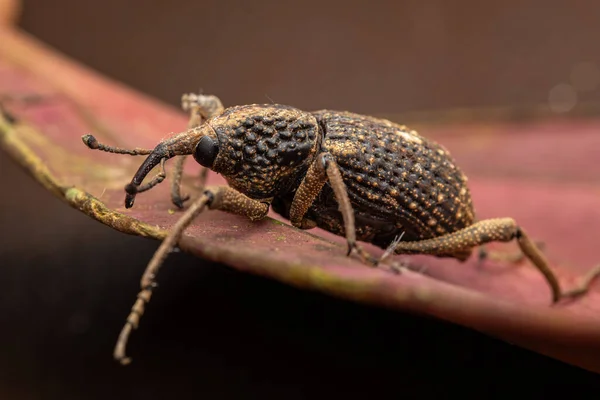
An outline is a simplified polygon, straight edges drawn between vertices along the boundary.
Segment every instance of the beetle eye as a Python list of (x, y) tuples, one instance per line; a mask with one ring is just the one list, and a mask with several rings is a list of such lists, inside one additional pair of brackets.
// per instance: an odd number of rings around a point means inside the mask
[(208, 136), (203, 136), (197, 144), (193, 154), (194, 159), (201, 165), (208, 168), (211, 168), (219, 151), (218, 143), (212, 138)]

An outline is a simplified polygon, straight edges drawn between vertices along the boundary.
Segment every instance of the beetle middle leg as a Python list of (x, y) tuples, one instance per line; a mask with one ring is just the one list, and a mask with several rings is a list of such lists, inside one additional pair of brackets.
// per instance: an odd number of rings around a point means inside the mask
[(297, 190), (291, 205), (290, 212), (290, 221), (293, 226), (303, 229), (309, 229), (316, 226), (315, 222), (304, 218), (306, 213), (321, 190), (328, 180), (334, 192), (335, 198), (339, 205), (339, 209), (342, 215), (344, 223), (344, 231), (348, 246), (348, 256), (354, 251), (362, 261), (370, 265), (377, 265), (377, 260), (356, 243), (356, 235), (354, 211), (348, 196), (347, 190), (339, 169), (333, 157), (330, 153), (320, 153), (310, 166), (302, 182)]
[(253, 221), (263, 219), (268, 213), (270, 203), (251, 199), (230, 187), (226, 186), (207, 187), (201, 196), (191, 203), (189, 207), (171, 229), (147, 266), (140, 283), (141, 289), (120, 334), (114, 350), (114, 358), (124, 365), (128, 364), (131, 360), (125, 353), (126, 345), (132, 330), (137, 328), (141, 317), (156, 285), (155, 278), (166, 257), (171, 253), (179, 241), (184, 231), (199, 214), (203, 212), (206, 208), (223, 211), (247, 217)]
[(516, 239), (521, 251), (527, 259), (531, 261), (542, 274), (551, 288), (553, 301), (556, 302), (564, 298), (575, 297), (585, 294), (589, 289), (592, 282), (600, 273), (600, 265), (590, 270), (584, 277), (579, 285), (568, 291), (562, 291), (557, 277), (550, 267), (549, 263), (541, 251), (521, 227), (520, 228), (512, 218), (501, 218), (480, 221), (468, 227), (453, 233), (430, 239), (418, 241), (398, 243), (394, 251), (398, 254), (426, 254), (452, 257), (458, 254), (463, 254), (468, 250), (481, 245), (492, 242), (506, 242)]

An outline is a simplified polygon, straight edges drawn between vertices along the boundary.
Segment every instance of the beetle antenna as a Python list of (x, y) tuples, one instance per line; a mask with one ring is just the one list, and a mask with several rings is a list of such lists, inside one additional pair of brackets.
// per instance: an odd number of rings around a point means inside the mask
[(126, 154), (134, 156), (151, 154), (153, 150), (151, 149), (133, 148), (135, 149), (122, 149), (122, 148), (105, 145), (97, 141), (97, 140), (91, 133), (86, 135), (82, 136), (82, 140), (85, 145), (89, 148), (94, 150), (98, 150), (111, 153), (120, 154)]

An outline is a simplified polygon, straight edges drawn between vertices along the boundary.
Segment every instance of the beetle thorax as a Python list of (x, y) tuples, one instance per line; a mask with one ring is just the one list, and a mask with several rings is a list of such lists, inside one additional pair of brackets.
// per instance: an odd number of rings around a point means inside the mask
[(216, 172), (222, 174), (233, 188), (254, 199), (266, 199), (282, 193), (290, 188), (306, 170), (317, 154), (320, 141), (320, 131), (316, 120), (312, 115), (290, 107), (277, 105), (250, 105), (231, 108), (208, 122), (216, 134), (219, 142), (219, 153), (212, 168)]

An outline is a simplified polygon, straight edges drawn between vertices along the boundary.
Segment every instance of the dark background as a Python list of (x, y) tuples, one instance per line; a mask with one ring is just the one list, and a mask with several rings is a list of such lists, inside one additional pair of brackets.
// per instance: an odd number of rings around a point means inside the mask
[[(306, 109), (335, 108), (364, 113), (394, 113), (462, 107), (547, 104), (550, 91), (558, 84), (573, 84), (571, 77), (581, 63), (593, 62), (600, 66), (600, 4), (596, 1), (517, 0), (480, 2), (475, 0), (344, 1), (310, 0), (299, 2), (226, 0), (216, 1), (180, 0), (167, 3), (140, 0), (126, 1), (30, 0), (24, 2), (22, 26), (48, 43), (104, 73), (177, 106), (181, 95), (202, 88), (205, 93), (215, 93), (229, 105), (273, 101)], [(600, 100), (600, 90), (578, 91), (579, 100)]]
[[(2, 153), (0, 161), (4, 190), (0, 200), (0, 224), (5, 230), (0, 246), (0, 344), (0, 399), (185, 398), (406, 398), (439, 396), (504, 397), (515, 394), (544, 399), (564, 388), (571, 396), (589, 393), (598, 376), (454, 325), (336, 300), (319, 294), (303, 292), (181, 254), (172, 255), (159, 276), (160, 288), (129, 348), (135, 363), (124, 369), (111, 359), (114, 342), (137, 290), (140, 274), (159, 243), (120, 234), (69, 208), (37, 185)], [(571, 77), (581, 62), (599, 62), (600, 2), (515, 1), (494, 2), (460, 1), (349, 2), (185, 1), (170, 2), (122, 1), (33, 0), (24, 2), (21, 27), (78, 60), (176, 106), (182, 93), (200, 89), (217, 94), (228, 104), (274, 101), (308, 109), (331, 108), (386, 114), (454, 108), (548, 104), (551, 91), (557, 84), (574, 85), (579, 102), (598, 100), (598, 92)]]

